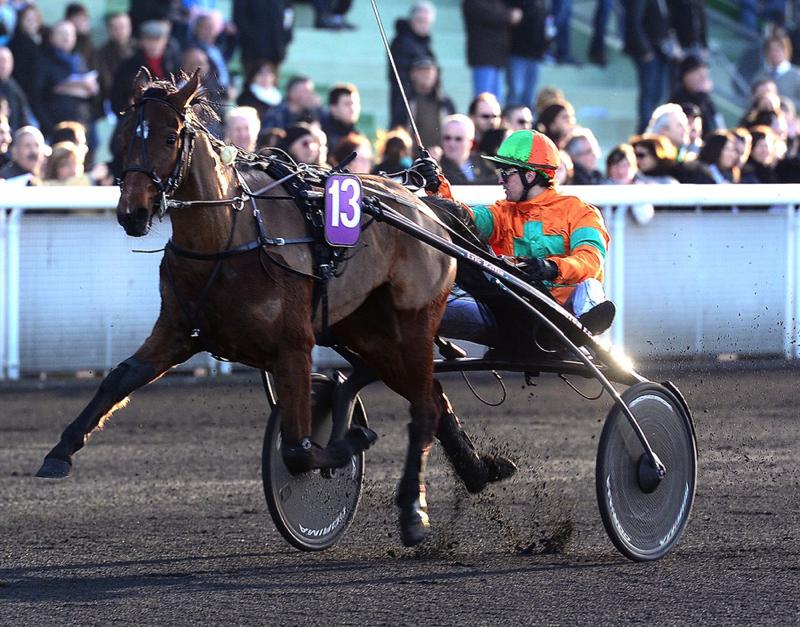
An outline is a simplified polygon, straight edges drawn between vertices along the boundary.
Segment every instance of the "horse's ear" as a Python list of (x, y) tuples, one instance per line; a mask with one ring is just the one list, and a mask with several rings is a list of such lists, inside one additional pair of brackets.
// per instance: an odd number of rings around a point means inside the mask
[(178, 91), (174, 96), (175, 102), (178, 109), (181, 110), (190, 104), (191, 100), (198, 92), (200, 85), (199, 67), (184, 85)]
[(153, 82), (153, 78), (149, 70), (146, 66), (141, 66), (134, 80), (134, 94), (141, 94), (149, 84)]

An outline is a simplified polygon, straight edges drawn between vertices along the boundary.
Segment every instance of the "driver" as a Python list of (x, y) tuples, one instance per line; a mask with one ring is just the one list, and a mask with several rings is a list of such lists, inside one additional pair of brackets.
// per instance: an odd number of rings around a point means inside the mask
[[(508, 258), (522, 268), (533, 283), (544, 285), (556, 301), (571, 311), (592, 334), (602, 333), (611, 325), (615, 312), (614, 304), (606, 299), (602, 286), (603, 267), (610, 239), (599, 210), (576, 197), (562, 194), (555, 187), (555, 174), (560, 162), (558, 149), (547, 136), (534, 130), (518, 130), (504, 140), (495, 156), (482, 156), (498, 165), (498, 182), (503, 186), (506, 198), (489, 206), (479, 205), (471, 208), (459, 203), (468, 210), (481, 237), (497, 255)], [(500, 345), (499, 326), (492, 309), (456, 288), (450, 298), (439, 331), (441, 335), (493, 346)], [(413, 166), (425, 179), (425, 189), (430, 194), (453, 200), (450, 185), (433, 158), (419, 158)]]

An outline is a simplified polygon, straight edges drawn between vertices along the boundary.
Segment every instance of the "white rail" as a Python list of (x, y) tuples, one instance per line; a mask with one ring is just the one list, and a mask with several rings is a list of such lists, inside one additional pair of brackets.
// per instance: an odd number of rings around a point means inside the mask
[[(641, 355), (755, 352), (782, 354), (789, 359), (800, 358), (800, 224), (797, 207), (800, 203), (800, 185), (663, 185), (567, 187), (563, 189), (602, 208), (612, 235), (611, 255), (607, 261), (608, 290), (620, 309), (611, 339)], [(120, 194), (116, 187), (23, 187), (0, 185), (0, 234), (0, 378), (57, 370), (107, 369), (126, 356), (146, 336), (158, 310), (156, 271), (159, 255), (129, 255), (130, 248), (159, 248), (169, 234), (169, 223), (160, 224), (159, 233), (142, 242), (125, 238), (112, 215), (86, 215), (86, 209), (113, 209)], [(659, 211), (652, 222), (642, 226), (630, 219), (628, 207), (651, 203), (664, 207), (761, 207), (756, 211)], [(503, 196), (499, 186), (454, 187), (454, 196), (470, 204), (489, 204)], [(73, 339), (96, 335), (101, 346), (89, 351)], [(40, 214), (31, 209), (68, 210), (56, 216)], [(110, 269), (117, 289), (109, 297)]]

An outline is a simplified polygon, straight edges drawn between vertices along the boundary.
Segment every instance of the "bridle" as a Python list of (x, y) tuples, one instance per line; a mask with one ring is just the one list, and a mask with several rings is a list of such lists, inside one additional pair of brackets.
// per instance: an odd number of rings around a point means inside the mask
[[(153, 96), (144, 96), (134, 106), (134, 111), (136, 115), (135, 124), (132, 137), (129, 145), (127, 159), (128, 165), (123, 171), (120, 178), (120, 188), (129, 173), (136, 172), (146, 175), (152, 182), (158, 191), (159, 197), (159, 216), (161, 220), (171, 207), (171, 196), (182, 184), (190, 166), (196, 135), (196, 131), (190, 123), (188, 111), (181, 111), (166, 99)], [(145, 117), (145, 108), (148, 102), (154, 102), (168, 107), (174, 111), (183, 122), (178, 139), (179, 144), (178, 157), (172, 172), (166, 181), (162, 181), (149, 162), (147, 146), (150, 130), (148, 121)], [(134, 164), (134, 145), (136, 137), (140, 138), (139, 162)]]

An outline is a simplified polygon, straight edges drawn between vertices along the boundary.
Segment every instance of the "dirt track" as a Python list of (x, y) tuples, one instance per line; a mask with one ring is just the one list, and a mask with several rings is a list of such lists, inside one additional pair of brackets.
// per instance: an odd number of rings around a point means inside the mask
[[(501, 408), (483, 408), (457, 378), (446, 379), (446, 388), (469, 428), (485, 446), (503, 444), (520, 459), (522, 470), (513, 481), (471, 498), (455, 481), (438, 451), (429, 463), (429, 505), (436, 537), (421, 550), (400, 547), (392, 498), (404, 450), (405, 403), (377, 384), (363, 393), (372, 425), (382, 437), (368, 456), (364, 498), (353, 526), (339, 546), (320, 554), (303, 554), (289, 547), (275, 531), (266, 509), (260, 482), (260, 452), (266, 404), (256, 374), (222, 382), (171, 378), (142, 391), (76, 456), (73, 478), (56, 484), (31, 476), (61, 431), (93, 393), (89, 384), (0, 386), (0, 624), (213, 623), (217, 624), (602, 623), (795, 623), (800, 621), (800, 465), (796, 457), (800, 440), (800, 372), (766, 365), (748, 369), (701, 369), (678, 366), (644, 373), (656, 380), (672, 378), (684, 392), (695, 414), (700, 455), (697, 497), (691, 521), (679, 546), (661, 562), (635, 565), (620, 556), (605, 535), (595, 502), (593, 473), (596, 442), (610, 401), (585, 402), (554, 378), (543, 378), (535, 388), (522, 388), (522, 378), (508, 375), (509, 399)], [(561, 553), (542, 552), (571, 528), (573, 532)], [(496, 398), (497, 387), (486, 377), (478, 385), (484, 395)]]

